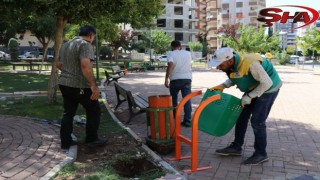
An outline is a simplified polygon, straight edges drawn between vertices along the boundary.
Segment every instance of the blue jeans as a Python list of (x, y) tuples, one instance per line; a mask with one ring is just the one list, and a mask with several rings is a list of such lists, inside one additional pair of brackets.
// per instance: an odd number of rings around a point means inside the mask
[[(172, 101), (173, 107), (177, 107), (178, 101), (178, 96), (180, 89), (183, 98), (189, 94), (191, 93), (191, 80), (189, 79), (176, 79), (178, 80), (174, 80), (170, 81), (170, 85), (169, 90), (170, 88), (170, 94), (172, 97)], [(191, 102), (190, 100), (185, 104), (184, 109), (184, 121), (191, 121), (191, 113), (192, 111)]]
[(267, 155), (266, 150), (267, 143), (266, 120), (268, 116), (272, 106), (277, 96), (279, 91), (272, 93), (267, 93), (257, 98), (252, 99), (251, 105), (246, 105), (243, 110), (238, 119), (235, 128), (235, 138), (233, 143), (240, 149), (244, 143), (245, 134), (247, 129), (249, 118), (253, 129), (255, 139), (254, 142), (255, 153), (262, 155)]
[(63, 97), (63, 104), (64, 110), (62, 119), (61, 124), (60, 133), (61, 143), (61, 147), (66, 147), (70, 146), (72, 139), (71, 135), (73, 130), (73, 118), (77, 110), (78, 105), (81, 104), (86, 111), (86, 141), (88, 142), (96, 140), (98, 136), (97, 132), (99, 127), (100, 121), (100, 105), (98, 100), (91, 100), (90, 97), (92, 93), (91, 88), (84, 88), (84, 93), (80, 95), (80, 88), (75, 88), (59, 85), (59, 87)]

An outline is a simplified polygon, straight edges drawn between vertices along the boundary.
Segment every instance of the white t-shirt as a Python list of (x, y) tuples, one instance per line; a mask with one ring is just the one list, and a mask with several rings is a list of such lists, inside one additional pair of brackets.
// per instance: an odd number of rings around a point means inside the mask
[(173, 62), (173, 70), (168, 78), (172, 81), (172, 80), (183, 79), (192, 79), (191, 61), (192, 61), (191, 53), (189, 51), (183, 50), (175, 50), (168, 54), (168, 62)]

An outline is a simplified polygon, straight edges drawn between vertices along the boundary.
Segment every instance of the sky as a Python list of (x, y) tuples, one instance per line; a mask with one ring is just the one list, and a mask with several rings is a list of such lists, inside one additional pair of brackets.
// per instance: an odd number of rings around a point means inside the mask
[(320, 1), (318, 0), (266, 0), (266, 7), (268, 7), (280, 5), (297, 5), (306, 6), (312, 8), (316, 10), (320, 10)]

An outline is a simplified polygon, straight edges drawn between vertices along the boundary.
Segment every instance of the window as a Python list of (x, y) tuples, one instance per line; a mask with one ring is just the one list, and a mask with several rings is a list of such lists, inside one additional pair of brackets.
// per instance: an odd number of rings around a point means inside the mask
[(179, 41), (183, 41), (183, 33), (175, 33), (175, 40)]
[(243, 2), (236, 2), (236, 7), (243, 7)]
[(168, 0), (168, 3), (171, 4), (182, 4), (182, 0)]
[(183, 15), (183, 7), (174, 7), (174, 14), (177, 15)]
[(166, 19), (157, 19), (157, 27), (166, 27)]
[(183, 20), (174, 20), (174, 27), (177, 28), (183, 28)]
[(250, 11), (254, 11), (258, 9), (257, 8), (256, 6), (251, 6), (250, 9)]

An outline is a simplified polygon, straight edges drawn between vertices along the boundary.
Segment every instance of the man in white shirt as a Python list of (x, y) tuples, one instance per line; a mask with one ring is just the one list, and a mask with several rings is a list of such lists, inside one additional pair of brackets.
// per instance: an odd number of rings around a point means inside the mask
[[(181, 91), (182, 97), (184, 97), (191, 93), (192, 72), (191, 67), (191, 63), (192, 59), (190, 51), (182, 50), (181, 47), (181, 43), (178, 41), (172, 41), (171, 44), (172, 51), (168, 57), (168, 66), (166, 71), (165, 82), (165, 86), (170, 89), (170, 93), (172, 97), (172, 101), (173, 107), (176, 107), (177, 105), (179, 91)], [(191, 127), (191, 111), (192, 113), (191, 101), (189, 100), (184, 107), (184, 117), (183, 122), (180, 124), (187, 127)]]

